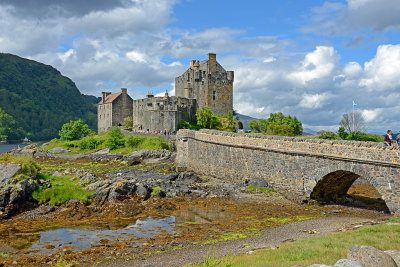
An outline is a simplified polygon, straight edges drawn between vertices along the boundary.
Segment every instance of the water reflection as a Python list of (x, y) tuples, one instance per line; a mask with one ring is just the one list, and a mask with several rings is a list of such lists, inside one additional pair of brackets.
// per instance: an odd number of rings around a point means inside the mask
[[(124, 239), (128, 238), (134, 240), (136, 239), (156, 237), (162, 233), (174, 234), (175, 220), (174, 216), (158, 219), (151, 218), (139, 219), (133, 224), (123, 228), (110, 230), (89, 228), (82, 229), (66, 228), (55, 229), (41, 232), (39, 241), (35, 242), (31, 247), (30, 250), (36, 251), (49, 252), (56, 249), (62, 248), (66, 245), (74, 250), (86, 249), (92, 246), (99, 246), (107, 241), (113, 242), (118, 239)], [(137, 246), (141, 244), (141, 242), (136, 242)]]

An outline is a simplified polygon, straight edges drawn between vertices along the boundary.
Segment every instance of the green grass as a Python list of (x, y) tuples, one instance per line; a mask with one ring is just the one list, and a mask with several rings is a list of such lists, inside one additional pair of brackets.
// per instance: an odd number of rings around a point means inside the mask
[(253, 185), (249, 185), (246, 189), (247, 192), (256, 193), (262, 193), (269, 194), (273, 192), (274, 192), (274, 190), (270, 188), (266, 187), (257, 187)]
[(53, 187), (45, 189), (40, 189), (36, 190), (33, 194), (33, 198), (40, 202), (48, 202), (53, 205), (58, 205), (70, 200), (74, 199), (79, 200), (84, 202), (88, 202), (90, 196), (95, 192), (90, 192), (85, 190), (81, 185), (78, 185), (76, 181), (71, 180), (72, 176), (63, 176), (57, 177), (49, 175), (39, 174), (39, 178), (50, 181)]
[(203, 261), (192, 265), (194, 267), (212, 267), (221, 266), (228, 267), (233, 265), (228, 257), (223, 258), (219, 258), (215, 256), (215, 247), (210, 247), (208, 252), (206, 256)]
[(155, 187), (152, 189), (151, 196), (155, 196), (161, 191), (162, 191), (164, 190), (160, 187)]
[(5, 163), (20, 164), (22, 169), (13, 176), (17, 177), (19, 181), (31, 177), (36, 177), (36, 176), (40, 170), (40, 168), (36, 162), (30, 157), (26, 156), (12, 155), (7, 154), (4, 154), (0, 155), (0, 163)]
[[(48, 146), (40, 148), (42, 150), (50, 150), (56, 147), (60, 147), (71, 150), (72, 153), (88, 153), (107, 148), (107, 132), (100, 133), (102, 134), (86, 137), (80, 140), (68, 141), (63, 141), (59, 139), (54, 139), (50, 141)], [(145, 149), (159, 150), (168, 149), (169, 145), (167, 141), (160, 137), (148, 136), (124, 136), (124, 143), (123, 147), (116, 149), (112, 149), (111, 152), (114, 153), (128, 154), (133, 152), (133, 151)]]
[[(257, 251), (250, 255), (229, 256), (218, 260), (229, 262), (230, 266), (263, 266), (284, 267), (298, 264), (306, 266), (318, 263), (332, 265), (338, 260), (347, 257), (347, 252), (349, 247), (354, 244), (373, 246), (383, 251), (391, 249), (400, 250), (400, 225), (391, 225), (379, 224), (381, 225), (364, 226), (357, 230), (340, 233), (336, 233), (325, 236), (299, 240), (282, 244), (278, 249), (268, 249)], [(225, 266), (223, 265), (196, 265), (199, 266)], [(394, 220), (398, 223), (399, 219)]]

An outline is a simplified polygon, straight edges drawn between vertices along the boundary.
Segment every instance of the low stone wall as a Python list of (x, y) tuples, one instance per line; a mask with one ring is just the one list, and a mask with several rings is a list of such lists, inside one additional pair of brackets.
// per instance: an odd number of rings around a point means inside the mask
[[(318, 195), (342, 197), (346, 193), (348, 188), (360, 175), (374, 185), (385, 201), (391, 211), (397, 211), (400, 206), (400, 190), (399, 183), (400, 159), (399, 148), (387, 147), (380, 143), (349, 141), (336, 141), (295, 137), (268, 136), (253, 134), (241, 134), (207, 130), (196, 131), (188, 130), (180, 130), (177, 135), (177, 155), (176, 162), (178, 166), (185, 167), (198, 173), (217, 177), (234, 182), (259, 178), (266, 180), (271, 187), (284, 193), (290, 197), (310, 196), (317, 184), (325, 178), (331, 185), (320, 188), (330, 188), (331, 192), (318, 192)], [(340, 172), (336, 175), (329, 175), (339, 170), (345, 171), (356, 175), (344, 175)]]

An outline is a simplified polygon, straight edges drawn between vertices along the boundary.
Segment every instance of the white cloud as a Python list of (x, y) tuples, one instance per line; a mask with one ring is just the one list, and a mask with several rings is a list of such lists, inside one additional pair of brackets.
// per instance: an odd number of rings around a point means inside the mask
[(131, 51), (127, 53), (126, 54), (127, 58), (128, 58), (134, 62), (138, 62), (145, 63), (147, 62), (146, 57), (146, 55), (142, 53), (135, 51)]
[(324, 94), (304, 94), (302, 99), (300, 102), (300, 107), (309, 108), (314, 109), (321, 108), (326, 100), (329, 99), (329, 95), (326, 93), (322, 93)]
[(378, 108), (373, 110), (368, 110), (366, 109), (361, 111), (361, 113), (366, 123), (369, 123), (376, 120), (381, 115), (382, 111), (383, 110)]
[(325, 2), (324, 5), (314, 9), (314, 15), (311, 23), (302, 29), (306, 32), (312, 32), (327, 35), (352, 35), (360, 30), (371, 30), (377, 32), (385, 32), (391, 30), (400, 30), (400, 16), (398, 15), (400, 12), (400, 1), (388, 0), (347, 0), (347, 5)]
[(331, 74), (334, 68), (338, 61), (339, 57), (336, 51), (331, 47), (322, 46), (318, 46), (315, 51), (307, 54), (305, 58), (301, 63), (299, 69), (301, 69), (288, 75), (292, 79), (297, 80), (304, 84), (310, 81), (315, 79), (319, 79), (327, 76)]
[(270, 63), (276, 61), (276, 58), (272, 57), (269, 57), (263, 60), (265, 61), (262, 62), (266, 63)]
[(377, 53), (375, 57), (371, 61), (364, 63), (364, 77), (360, 81), (360, 86), (365, 86), (368, 90), (373, 91), (385, 91), (394, 89), (400, 87), (400, 45), (383, 45), (378, 47)]

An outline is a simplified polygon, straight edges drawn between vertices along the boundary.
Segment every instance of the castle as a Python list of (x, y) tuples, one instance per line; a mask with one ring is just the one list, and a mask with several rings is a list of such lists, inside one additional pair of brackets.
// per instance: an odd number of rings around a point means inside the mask
[(197, 109), (208, 107), (212, 110), (214, 114), (224, 115), (233, 110), (233, 90), (234, 72), (225, 70), (217, 61), (215, 53), (208, 53), (208, 59), (201, 62), (197, 60), (192, 60), (188, 69), (180, 76), (175, 78), (175, 96), (169, 96), (167, 91), (163, 97), (155, 97), (150, 91), (145, 98), (134, 100), (127, 94), (127, 89), (123, 87), (119, 93), (102, 92), (102, 99), (98, 104), (98, 133), (108, 130), (115, 126), (122, 125), (125, 118), (132, 117), (134, 128), (146, 131), (155, 132), (173, 132), (178, 130), (179, 123), (183, 120), (188, 121), (195, 117)]

